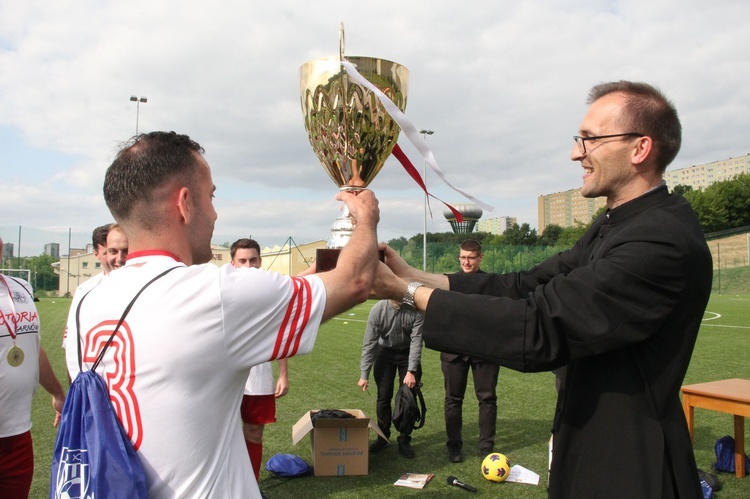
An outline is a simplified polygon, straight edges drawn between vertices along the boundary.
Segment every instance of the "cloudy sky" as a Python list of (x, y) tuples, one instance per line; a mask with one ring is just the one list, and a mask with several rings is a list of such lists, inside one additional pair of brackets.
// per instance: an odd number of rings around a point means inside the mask
[[(39, 255), (45, 242), (59, 242), (65, 253), (70, 228), (73, 247), (85, 245), (93, 227), (112, 221), (101, 195), (102, 177), (120, 143), (138, 131), (171, 130), (188, 134), (204, 146), (217, 188), (215, 244), (252, 234), (264, 247), (283, 243), (291, 236), (297, 244), (327, 238), (330, 224), (337, 215), (336, 189), (314, 156), (304, 129), (299, 100), (299, 67), (309, 60), (338, 54), (339, 23), (346, 25), (346, 54), (392, 59), (410, 69), (410, 85), (406, 116), (419, 128), (435, 130), (427, 141), (451, 183), (496, 208), (482, 217), (512, 216), (537, 228), (537, 196), (581, 187), (581, 168), (569, 158), (589, 87), (603, 81), (630, 79), (655, 83), (675, 102), (684, 124), (683, 148), (671, 169), (747, 154), (750, 109), (749, 2), (736, 0), (530, 1), (515, 2), (422, 0), (336, 1), (131, 1), (81, 0), (74, 2), (0, 0), (0, 237), (14, 243), (22, 226), (22, 255)], [(380, 240), (423, 233), (423, 194), (395, 160), (390, 158), (371, 186), (381, 201)], [(428, 174), (428, 186), (438, 197), (453, 203), (468, 202)], [(433, 201), (428, 232), (448, 231), (441, 204)], [(421, 171), (423, 160), (402, 134), (400, 145)], [(130, 95), (148, 97), (139, 112)]]

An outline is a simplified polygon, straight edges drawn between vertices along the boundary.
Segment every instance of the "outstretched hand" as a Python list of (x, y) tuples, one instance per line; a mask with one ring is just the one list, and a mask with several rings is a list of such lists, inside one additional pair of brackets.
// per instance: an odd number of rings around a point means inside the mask
[(385, 262), (394, 274), (404, 279), (405, 279), (409, 271), (414, 269), (402, 258), (398, 252), (386, 244), (381, 242), (379, 245), (379, 249), (385, 251)]
[(394, 272), (392, 264), (398, 269), (404, 266), (408, 268), (408, 264), (391, 248), (384, 243), (379, 244), (380, 250), (385, 250), (385, 263), (379, 262), (378, 266), (376, 269), (371, 298), (378, 299), (391, 299), (400, 302), (404, 295), (405, 290), (408, 283)]

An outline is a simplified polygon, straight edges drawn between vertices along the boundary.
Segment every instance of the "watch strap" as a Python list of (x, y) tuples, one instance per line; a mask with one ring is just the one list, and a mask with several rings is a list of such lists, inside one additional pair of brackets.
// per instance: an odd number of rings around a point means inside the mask
[(402, 304), (409, 306), (416, 309), (415, 300), (415, 296), (414, 298), (415, 293), (418, 288), (423, 286), (423, 284), (415, 281), (408, 284), (407, 289), (402, 300)]

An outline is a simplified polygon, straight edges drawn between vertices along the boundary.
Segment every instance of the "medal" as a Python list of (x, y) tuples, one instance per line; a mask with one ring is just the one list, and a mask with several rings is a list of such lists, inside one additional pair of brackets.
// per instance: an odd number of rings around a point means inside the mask
[[(15, 342), (17, 336), (16, 332), (17, 324), (14, 324), (14, 328), (10, 327), (10, 318), (0, 310), (0, 314), (2, 317), (9, 334), (13, 341), (13, 347), (8, 351), (7, 358), (8, 364), (13, 367), (18, 367), (23, 363), (25, 356), (23, 350), (16, 345)], [(11, 308), (14, 318), (15, 316), (15, 307), (12, 292), (4, 277), (0, 273), (0, 280), (7, 290)]]
[(23, 363), (25, 355), (22, 349), (15, 345), (9, 350), (7, 356), (7, 360), (9, 365), (13, 367), (19, 366)]

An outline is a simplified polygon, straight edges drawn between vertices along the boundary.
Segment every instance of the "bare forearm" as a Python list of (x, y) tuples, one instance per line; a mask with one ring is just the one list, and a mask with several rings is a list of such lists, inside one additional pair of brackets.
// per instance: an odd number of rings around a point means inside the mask
[(277, 363), (279, 370), (279, 376), (288, 377), (288, 358), (278, 359)]
[(342, 196), (347, 200), (347, 205), (357, 209), (352, 209), (352, 214), (357, 216), (357, 225), (349, 241), (340, 253), (336, 266), (332, 271), (319, 274), (320, 279), (325, 283), (327, 298), (323, 319), (328, 319), (366, 300), (369, 296), (377, 266), (379, 262), (377, 256), (377, 237), (376, 230), (379, 214), (375, 197), (370, 191), (364, 191), (355, 196), (349, 193)]
[(53, 424), (55, 427), (59, 424), (65, 400), (65, 393), (50, 364), (45, 350), (40, 347), (38, 359), (39, 367), (39, 381), (45, 390), (52, 395), (52, 405), (56, 413)]
[(39, 381), (43, 388), (52, 396), (57, 397), (64, 398), (64, 391), (49, 362), (46, 352), (43, 348), (40, 348), (39, 355)]
[(419, 282), (428, 288), (437, 289), (449, 290), (450, 288), (448, 277), (443, 274), (434, 274), (415, 269), (413, 269), (414, 272), (403, 278), (408, 282)]
[(323, 320), (326, 320), (343, 312), (355, 305), (364, 301), (368, 298), (374, 272), (374, 266), (378, 261), (374, 241), (370, 244), (354, 236), (342, 251), (337, 262), (336, 270), (319, 274), (325, 285), (327, 297)]
[(424, 286), (417, 289), (414, 295), (415, 305), (418, 310), (423, 312), (426, 311), (429, 300), (432, 293), (435, 290), (426, 286)]

